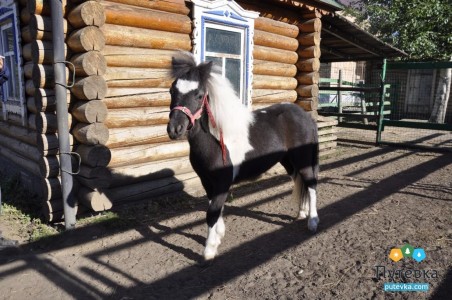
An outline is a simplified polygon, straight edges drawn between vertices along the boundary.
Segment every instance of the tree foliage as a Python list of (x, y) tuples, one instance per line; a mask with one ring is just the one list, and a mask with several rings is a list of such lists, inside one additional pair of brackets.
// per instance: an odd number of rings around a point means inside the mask
[(353, 2), (351, 7), (346, 10), (346, 13), (350, 14), (357, 18), (358, 23), (364, 26), (368, 31), (398, 48), (403, 50), (409, 54), (409, 60), (444, 60), (449, 61), (452, 55), (452, 1), (448, 0), (364, 0)]

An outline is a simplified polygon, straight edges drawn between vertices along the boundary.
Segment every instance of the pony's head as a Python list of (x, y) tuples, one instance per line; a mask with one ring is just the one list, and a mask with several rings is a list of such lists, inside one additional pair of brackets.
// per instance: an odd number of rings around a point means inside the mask
[(171, 108), (170, 118), (167, 129), (168, 134), (171, 139), (177, 139), (182, 137), (190, 129), (194, 126), (197, 119), (201, 116), (203, 105), (203, 101), (206, 101), (207, 84), (212, 68), (212, 62), (197, 65), (194, 56), (188, 52), (181, 52), (172, 58), (172, 75), (175, 79), (170, 88), (171, 99), (170, 110)]

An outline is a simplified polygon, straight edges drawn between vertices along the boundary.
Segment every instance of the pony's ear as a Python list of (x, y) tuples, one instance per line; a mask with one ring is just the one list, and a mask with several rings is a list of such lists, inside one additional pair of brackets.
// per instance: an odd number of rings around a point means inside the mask
[(187, 73), (193, 68), (196, 67), (196, 63), (194, 58), (192, 54), (188, 52), (183, 51), (179, 51), (176, 55), (172, 57), (172, 65), (171, 74), (173, 78), (178, 78)]
[(205, 62), (201, 64), (198, 66), (201, 82), (204, 83), (207, 81), (210, 76), (210, 74), (212, 70), (212, 65), (213, 65), (212, 61), (208, 61), (210, 62)]

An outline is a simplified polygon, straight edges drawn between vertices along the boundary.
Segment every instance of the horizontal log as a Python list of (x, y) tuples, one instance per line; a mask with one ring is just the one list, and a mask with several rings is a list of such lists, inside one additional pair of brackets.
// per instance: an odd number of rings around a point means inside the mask
[[(51, 36), (52, 30), (52, 21), (51, 17), (41, 15), (37, 14), (32, 14), (30, 18), (30, 21), (28, 25), (31, 33), (41, 31), (45, 35), (50, 33)], [(63, 32), (67, 34), (68, 26), (67, 21), (63, 17)]]
[[(56, 199), (53, 199), (49, 201), (45, 201), (42, 206), (41, 211), (42, 218), (48, 223), (60, 222), (60, 221), (64, 220), (64, 215), (63, 200), (60, 198)], [(79, 212), (79, 207), (76, 203), (75, 207), (75, 213), (78, 214)], [(74, 200), (77, 202), (76, 198)]]
[(101, 191), (97, 189), (93, 189), (85, 187), (81, 187), (77, 193), (80, 204), (89, 209), (96, 212), (108, 210), (112, 208), (112, 203), (106, 195)]
[(55, 133), (57, 129), (56, 127), (57, 121), (56, 114), (53, 112), (48, 113), (42, 112), (43, 113), (33, 114), (29, 114), (28, 119), (28, 126), (33, 130), (38, 132), (39, 133)]
[(110, 0), (110, 2), (133, 5), (139, 7), (151, 9), (159, 11), (165, 11), (185, 15), (189, 15), (190, 11), (186, 5), (184, 0), (171, 0), (159, 1), (137, 0)]
[(167, 126), (165, 125), (152, 125), (150, 126), (131, 127), (123, 128), (113, 128), (109, 130), (109, 139), (107, 145), (110, 149), (120, 147), (157, 143), (166, 142), (170, 141), (166, 130)]
[(42, 157), (42, 158), (39, 163), (40, 171), (42, 177), (47, 178), (51, 178), (59, 176), (60, 172), (60, 167), (59, 160), (58, 156), (45, 156), (47, 157)]
[(167, 124), (169, 120), (169, 112), (170, 114), (169, 106), (165, 107), (133, 108), (113, 109), (110, 109), (108, 113), (108, 117), (105, 123), (108, 128), (115, 128), (128, 127), (141, 126), (152, 125)]
[(185, 141), (179, 141), (177, 142), (148, 144), (111, 149), (111, 160), (108, 166), (112, 168), (121, 166), (125, 166), (162, 160), (173, 158), (184, 157), (189, 154), (189, 144)]
[(192, 31), (191, 19), (186, 15), (151, 10), (131, 5), (119, 4), (108, 2), (101, 2), (105, 9), (107, 23), (112, 24), (126, 26), (172, 32), (190, 34)]
[(170, 68), (172, 57), (175, 53), (175, 50), (149, 49), (106, 45), (102, 52), (109, 67), (121, 67), (154, 68)]
[[(23, 26), (21, 29), (21, 35), (22, 43), (25, 44), (30, 43), (34, 40), (36, 40), (31, 37), (30, 28), (27, 26)], [(25, 58), (25, 55), (24, 56)]]
[(20, 14), (20, 18), (21, 24), (23, 24), (25, 25), (29, 23), (31, 16), (29, 10), (25, 7), (21, 9)]
[(43, 153), (45, 153), (48, 155), (56, 155), (59, 151), (59, 142), (58, 137), (56, 133), (52, 133), (54, 134), (38, 134), (37, 137), (37, 146), (39, 150)]
[(155, 30), (138, 28), (110, 24), (106, 24), (101, 28), (105, 38), (106, 44), (120, 46), (131, 46), (136, 47), (157, 49), (176, 50), (191, 50), (191, 39), (189, 34), (174, 33)]
[(174, 80), (170, 76), (169, 70), (165, 69), (134, 68), (110, 67), (107, 71), (104, 77), (106, 80), (109, 87), (164, 87), (169, 88)]
[[(31, 51), (32, 61), (36, 64), (53, 64), (53, 43), (48, 41), (44, 41), (36, 40), (31, 43)], [(65, 45), (65, 55), (67, 55), (67, 49)]]
[(0, 156), (4, 158), (5, 158), (18, 166), (24, 170), (25, 170), (38, 177), (42, 177), (41, 172), (38, 163), (30, 159), (26, 156), (21, 155), (15, 151), (8, 148), (0, 144)]
[(310, 111), (317, 110), (318, 106), (318, 101), (310, 100), (301, 100), (304, 98), (300, 98), (302, 99), (296, 101), (296, 105), (297, 104), (301, 107), (306, 111)]
[(106, 104), (109, 109), (120, 108), (145, 107), (168, 106), (170, 105), (170, 101), (171, 99), (169, 91), (167, 88), (109, 88), (106, 97), (102, 101)]
[(297, 50), (297, 54), (302, 58), (320, 58), (321, 54), (321, 51), (319, 46), (308, 46), (306, 47), (302, 46)]
[[(50, 1), (42, 0), (28, 0), (26, 6), (29, 11), (30, 15), (31, 14), (45, 15), (50, 16), (51, 12), (51, 8)], [(62, 4), (63, 14), (64, 14), (67, 3), (67, 0), (61, 0)]]
[(296, 75), (297, 69), (295, 65), (291, 64), (287, 64), (255, 59), (253, 63), (253, 74), (258, 75), (268, 75), (279, 76), (292, 77)]
[(0, 119), (0, 134), (4, 136), (8, 136), (13, 138), (31, 145), (37, 145), (36, 132), (32, 131), (25, 127), (19, 126), (12, 124), (9, 122), (1, 121)]
[(43, 194), (42, 197), (44, 201), (47, 201), (55, 199), (61, 199), (62, 195), (61, 184), (61, 177), (54, 177), (52, 178), (43, 178), (41, 183), (42, 187)]
[(263, 1), (254, 1), (251, 4), (250, 1), (241, 1), (240, 4), (242, 7), (248, 10), (258, 11), (261, 18), (267, 18), (276, 21), (289, 24), (296, 25), (303, 21), (301, 17), (299, 9), (292, 9), (278, 6), (276, 9), (275, 6), (276, 5), (264, 3)]
[(30, 61), (29, 61), (24, 64), (23, 69), (24, 75), (26, 79), (32, 79), (33, 75), (33, 71), (34, 63)]
[(299, 29), (297, 26), (263, 17), (258, 17), (255, 21), (254, 25), (255, 29), (276, 34), (294, 38), (298, 37)]
[(23, 41), (22, 51), (22, 55), (24, 59), (24, 61), (32, 61), (32, 51), (31, 42), (32, 41), (28, 42)]
[(296, 90), (299, 96), (304, 97), (318, 97), (319, 89), (317, 84), (312, 84), (314, 85), (299, 85)]
[(253, 89), (252, 94), (252, 100), (253, 104), (271, 103), (290, 102), (294, 102), (297, 98), (297, 94), (295, 90), (280, 90), (258, 89)]
[(39, 150), (36, 146), (37, 145), (31, 145), (22, 141), (18, 140), (14, 137), (5, 135), (4, 134), (0, 134), (0, 144), (12, 151), (17, 153), (22, 156), (27, 158), (35, 162), (39, 162), (42, 156), (41, 152)]
[(71, 10), (67, 17), (68, 20), (73, 27), (78, 28), (89, 26), (95, 26), (100, 27), (105, 24), (106, 16), (103, 6), (99, 2), (95, 1), (88, 1), (80, 4)]
[(71, 60), (75, 67), (75, 75), (79, 76), (104, 75), (107, 69), (107, 63), (103, 55), (98, 51), (89, 51), (84, 53), (74, 55)]
[[(55, 133), (41, 134), (37, 134), (35, 133), (37, 141), (37, 145), (38, 149), (42, 152), (44, 156), (51, 155), (56, 155), (59, 151), (59, 144), (58, 135)], [(74, 143), (73, 142), (73, 136), (69, 134), (69, 140), (71, 147)]]
[(314, 19), (310, 19), (303, 22), (298, 25), (300, 32), (306, 33), (321, 32), (322, 23), (320, 18), (312, 18)]
[[(38, 88), (40, 89), (35, 89), (35, 92), (33, 96), (27, 98), (27, 106), (28, 110), (34, 113), (43, 112), (51, 112), (55, 111), (56, 107), (56, 100), (54, 94), (54, 89), (42, 89)], [(70, 102), (70, 92), (68, 89), (66, 98), (68, 105)]]
[[(53, 133), (57, 132), (58, 126), (57, 115), (53, 112), (40, 112), (36, 114), (29, 114), (28, 119), (28, 124), (29, 128), (35, 130), (38, 134), (45, 133)], [(68, 114), (68, 126), (71, 126), (72, 122), (72, 116)]]
[(295, 78), (289, 77), (274, 76), (262, 75), (255, 75), (253, 79), (253, 88), (258, 89), (267, 89), (288, 90), (295, 89), (297, 86), (297, 81)]
[(107, 127), (102, 123), (93, 123), (89, 124), (83, 123), (77, 123), (72, 131), (73, 136), (77, 139), (77, 141), (83, 144), (92, 145), (96, 145), (98, 144), (105, 145), (109, 139), (109, 131)]
[(35, 86), (33, 82), (33, 80), (29, 79), (31, 80), (26, 80), (25, 85), (25, 92), (27, 96), (33, 96), (36, 90)]
[(74, 85), (71, 89), (71, 91), (78, 99), (83, 100), (99, 100), (104, 98), (107, 92), (107, 84), (103, 76), (94, 75), (80, 78), (76, 78), (76, 81)]
[(153, 162), (149, 162), (135, 165), (130, 165), (111, 169), (112, 175), (111, 182), (111, 186), (115, 187), (127, 185), (140, 182), (160, 179), (177, 175), (189, 173), (193, 171), (189, 158), (187, 157), (181, 158), (171, 159)]
[(107, 119), (108, 110), (106, 106), (102, 101), (98, 100), (93, 100), (91, 101), (78, 101), (74, 103), (71, 109), (72, 114), (79, 122), (88, 123), (103, 122)]
[[(33, 83), (34, 83), (35, 88), (41, 88), (48, 89), (53, 88), (55, 84), (54, 77), (54, 66), (52, 65), (34, 64), (32, 72)], [(69, 69), (65, 67), (67, 82), (69, 79)]]
[(298, 46), (298, 40), (293, 38), (283, 36), (276, 34), (258, 30), (254, 30), (254, 44), (257, 45), (280, 49), (284, 50), (293, 51), (297, 50)]
[(150, 198), (183, 191), (189, 193), (192, 191), (201, 189), (201, 185), (199, 177), (194, 173), (186, 173), (188, 174), (177, 175), (170, 177), (128, 185), (120, 187), (109, 189), (106, 193), (108, 197), (113, 204), (126, 203), (130, 203), (132, 202)]
[(310, 59), (306, 59), (298, 61), (296, 64), (297, 67), (300, 72), (308, 72), (319, 71), (320, 67), (320, 60), (317, 58), (312, 58)]
[(296, 63), (298, 59), (298, 56), (296, 52), (278, 49), (262, 46), (255, 45), (254, 48), (253, 53), (254, 59), (261, 60), (277, 62), (292, 64)]
[(54, 102), (53, 105), (45, 106), (44, 107), (41, 103), (37, 103), (35, 98), (33, 97), (27, 97), (27, 110), (32, 113), (35, 114), (42, 112), (54, 112), (56, 108), (56, 106)]
[(102, 145), (93, 145), (95, 146), (85, 145), (82, 144), (77, 146), (76, 151), (80, 156), (82, 163), (87, 166), (92, 167), (107, 167), (110, 162), (111, 158), (111, 154), (110, 150), (106, 147)]
[(320, 32), (316, 32), (312, 33), (304, 33), (299, 35), (297, 39), (302, 46), (320, 46), (320, 40), (321, 40), (320, 36)]
[(67, 43), (71, 50), (77, 53), (85, 52), (95, 50), (93, 51), (98, 51), (102, 50), (105, 45), (105, 38), (102, 32), (98, 27), (94, 26), (88, 26), (77, 30), (72, 33), (67, 40)]
[(94, 167), (94, 168), (86, 166), (82, 164), (79, 172), (76, 176), (77, 181), (82, 185), (88, 187), (92, 189), (103, 189), (109, 187), (111, 183), (111, 172), (105, 167)]
[(296, 78), (299, 84), (303, 85), (307, 85), (318, 84), (320, 80), (320, 77), (319, 72), (315, 71), (317, 72), (301, 72), (296, 75)]

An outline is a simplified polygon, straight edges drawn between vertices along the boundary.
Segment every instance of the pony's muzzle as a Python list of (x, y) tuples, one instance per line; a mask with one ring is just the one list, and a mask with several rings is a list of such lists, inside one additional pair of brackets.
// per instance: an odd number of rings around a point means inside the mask
[(171, 112), (171, 117), (167, 127), (167, 132), (170, 139), (174, 140), (179, 139), (184, 136), (184, 135), (187, 130), (188, 123), (185, 116), (182, 113), (181, 116), (176, 116), (177, 112), (173, 112), (172, 114)]

